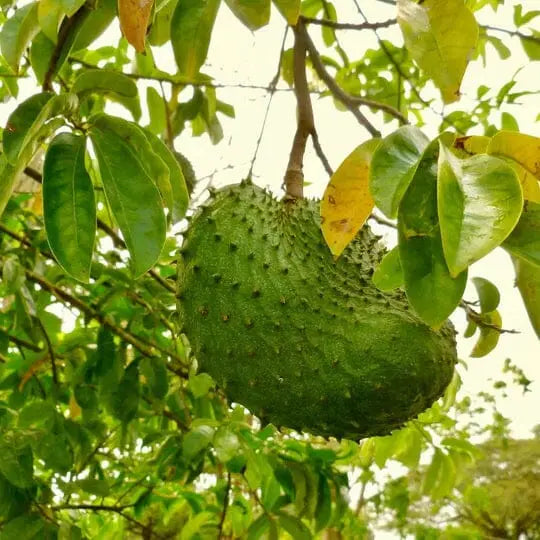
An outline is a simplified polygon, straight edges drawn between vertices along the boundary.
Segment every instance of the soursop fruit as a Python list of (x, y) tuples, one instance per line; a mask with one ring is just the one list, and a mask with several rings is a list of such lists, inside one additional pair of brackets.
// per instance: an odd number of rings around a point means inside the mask
[(179, 307), (187, 335), (201, 370), (208, 372), (223, 389), (230, 401), (244, 405), (264, 422), (318, 435), (355, 439), (389, 433), (430, 406), (444, 391), (452, 377), (456, 360), (454, 330), (448, 322), (438, 332), (428, 327), (411, 311), (403, 292), (382, 293), (372, 284), (371, 277), (385, 250), (368, 226), (364, 227), (338, 260), (334, 260), (322, 237), (318, 202), (305, 200), (279, 201), (250, 182), (217, 191), (210, 202), (195, 215), (186, 234), (179, 278)]

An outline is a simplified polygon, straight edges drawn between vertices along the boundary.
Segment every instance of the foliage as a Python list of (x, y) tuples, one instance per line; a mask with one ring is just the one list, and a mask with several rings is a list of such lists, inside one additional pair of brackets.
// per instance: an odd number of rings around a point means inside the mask
[[(249, 31), (278, 20), (295, 34), (292, 49), (284, 39), (278, 75), (266, 91), (296, 89), (298, 126), (285, 180), (287, 195), (302, 189), (302, 158), (310, 136), (330, 180), (321, 208), (325, 222), (345, 225), (322, 229), (334, 255), (339, 255), (367, 218), (398, 228), (398, 246), (384, 258), (373, 279), (382, 290), (403, 287), (413, 308), (425, 322), (437, 328), (459, 305), (470, 322), (464, 336), (479, 335), (471, 356), (484, 356), (497, 346), (505, 318), (494, 283), (475, 277), (478, 303), (463, 300), (469, 266), (500, 245), (513, 256), (519, 290), (534, 328), (539, 332), (540, 302), (538, 235), (540, 195), (539, 138), (519, 132), (517, 121), (505, 108), (535, 97), (536, 88), (520, 89), (516, 74), (495, 89), (478, 82), (468, 105), (443, 108), (432, 136), (427, 135), (432, 112), (460, 98), (461, 79), (472, 61), (512, 62), (516, 47), (505, 38), (511, 34), (530, 62), (540, 60), (539, 11), (514, 5), (513, 19), (496, 26), (482, 22), (487, 12), (496, 15), (502, 0), (398, 0), (394, 19), (369, 21), (356, 1), (356, 22), (343, 21), (341, 4), (323, 0), (182, 0), (135, 2), (128, 0), (42, 0), (34, 2), (0, 1), (0, 98), (11, 110), (2, 132), (0, 172), (0, 538), (57, 538), (370, 538), (382, 527), (423, 538), (534, 537), (538, 532), (538, 439), (513, 441), (490, 393), (478, 407), (469, 396), (456, 397), (461, 381), (457, 372), (443, 399), (393, 435), (356, 442), (328, 440), (264, 425), (240, 405), (229, 405), (208, 374), (199, 373), (175, 306), (179, 237), (195, 182), (190, 160), (175, 151), (175, 141), (188, 130), (217, 144), (224, 138), (223, 117), (234, 118), (234, 108), (220, 98), (221, 84), (204, 72), (220, 10), (229, 9)], [(317, 137), (311, 100), (314, 93), (351, 113), (371, 139), (354, 143), (334, 175)], [(359, 48), (342, 45), (341, 32), (374, 34), (378, 46)], [(154, 59), (168, 49), (178, 72), (165, 72)], [(388, 462), (408, 468), (407, 474), (382, 477)], [(506, 368), (526, 390), (530, 380), (509, 362)], [(478, 428), (473, 416), (492, 408), (491, 422)], [(386, 39), (385, 28), (400, 27), (404, 42)], [(29, 80), (36, 86), (30, 98), (20, 98)], [(124, 109), (123, 118), (110, 114), (113, 104)], [(454, 523), (441, 523), (451, 510)], [(482, 482), (472, 485), (472, 470)]]

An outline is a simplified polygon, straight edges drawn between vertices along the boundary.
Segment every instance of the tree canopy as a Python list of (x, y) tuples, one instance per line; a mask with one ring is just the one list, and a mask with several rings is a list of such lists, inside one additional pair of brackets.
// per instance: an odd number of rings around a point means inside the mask
[[(501, 247), (512, 258), (517, 289), (532, 325), (524, 330), (540, 336), (540, 137), (520, 131), (521, 109), (538, 123), (538, 88), (520, 76), (540, 61), (540, 10), (504, 0), (373, 0), (371, 5), (320, 0), (44, 0), (25, 2), (0, 0), (0, 96), (3, 112), (0, 168), (0, 539), (164, 538), (375, 538), (384, 531), (421, 538), (535, 538), (539, 533), (539, 438), (514, 438), (499, 405), (508, 386), (528, 392), (531, 383), (517, 359), (507, 360), (491, 391), (473, 395), (459, 390), (467, 377), (466, 363), (491, 354), (502, 334), (516, 331), (495, 283), (469, 273), (470, 266)], [(266, 127), (277, 94), (289, 95), (290, 115), (278, 119), (290, 149), (284, 160), (282, 199), (301, 200), (309, 181), (321, 181), (321, 238), (337, 261), (366, 223), (398, 238), (369, 278), (380, 292), (399, 291), (424, 324), (436, 331), (459, 310), (468, 322), (457, 338), (474, 338), (469, 359), (461, 359), (442, 398), (392, 434), (359, 440), (327, 438), (263, 423), (257, 413), (227, 399), (225, 390), (200, 368), (184, 327), (177, 281), (183, 271), (182, 236), (212, 187), (196, 170), (213, 160), (210, 152), (201, 164), (184, 149), (208, 143), (222, 148), (243, 100), (231, 104), (224, 94), (261, 91), (267, 98), (253, 146), (245, 151), (245, 180), (267, 185), (256, 169)], [(222, 82), (212, 70), (212, 53), (243, 32), (257, 40), (270, 27), (278, 37), (276, 76), (266, 85)], [(482, 65), (514, 75), (489, 86), (474, 70)], [(357, 123), (358, 140), (344, 140), (334, 127), (347, 115)], [(334, 169), (325, 147), (330, 138), (337, 139), (347, 157)], [(464, 297), (467, 282), (473, 285), (477, 298)], [(322, 106), (332, 119), (320, 121)]]

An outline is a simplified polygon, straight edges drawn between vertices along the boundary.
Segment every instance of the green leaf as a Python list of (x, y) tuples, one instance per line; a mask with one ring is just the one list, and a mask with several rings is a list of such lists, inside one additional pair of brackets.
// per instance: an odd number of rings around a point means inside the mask
[(131, 265), (135, 277), (139, 277), (152, 267), (158, 259), (165, 240), (166, 222), (159, 191), (154, 181), (162, 171), (163, 163), (152, 150), (144, 135), (136, 125), (122, 119), (100, 114), (93, 118), (89, 133), (97, 156), (101, 178), (108, 203), (121, 231), (131, 256)]
[(288, 514), (284, 512), (278, 512), (278, 518), (280, 526), (291, 535), (292, 538), (296, 540), (309, 540), (313, 537), (308, 527), (298, 518), (294, 516)]
[(96, 209), (92, 181), (85, 167), (86, 138), (70, 133), (63, 133), (56, 136), (50, 144), (46, 154), (43, 171), (43, 207), (45, 227), (49, 244), (54, 255), (61, 267), (69, 274), (80, 281), (88, 282), (96, 231)]
[(501, 116), (501, 126), (503, 130), (514, 131), (519, 132), (519, 125), (517, 121), (514, 116), (507, 112), (503, 112)]
[(79, 489), (91, 494), (102, 497), (109, 495), (110, 489), (108, 482), (104, 480), (91, 478), (84, 478), (86, 479), (77, 480), (71, 483), (70, 484), (70, 489), (74, 492)]
[(196, 375), (190, 376), (188, 383), (190, 389), (194, 396), (197, 398), (205, 396), (209, 391), (209, 390), (215, 386), (215, 383), (211, 377), (206, 373), (201, 373)]
[(38, 21), (42, 31), (53, 43), (56, 43), (59, 25), (64, 15), (62, 4), (57, 0), (39, 0), (37, 12)]
[(240, 446), (240, 442), (237, 435), (226, 426), (221, 426), (216, 432), (214, 436), (214, 450), (215, 450), (217, 459), (223, 463), (225, 463), (237, 456)]
[[(498, 343), (500, 335), (500, 331), (494, 328), (487, 327), (477, 323), (480, 330), (480, 335), (470, 355), (472, 357), (479, 358), (487, 355), (495, 348)], [(492, 325), (501, 330), (502, 324), (501, 316), (498, 311), (494, 309), (494, 311), (482, 314), (482, 321), (487, 324)]]
[(316, 512), (315, 513), (315, 530), (318, 532), (324, 529), (329, 523), (332, 516), (332, 506), (331, 493), (327, 478), (323, 474), (319, 474), (318, 496)]
[(126, 423), (130, 422), (136, 416), (139, 406), (140, 394), (139, 371), (138, 366), (133, 363), (126, 368), (122, 379), (113, 394), (112, 407), (113, 413), (121, 422)]
[(138, 93), (137, 87), (134, 81), (126, 75), (111, 70), (97, 69), (86, 69), (75, 80), (72, 87), (72, 92), (76, 94), (83, 95), (89, 93), (100, 93), (107, 94), (112, 92), (124, 97), (136, 97)]
[(199, 426), (192, 428), (185, 436), (182, 443), (182, 454), (186, 460), (193, 460), (195, 456), (210, 445), (214, 435), (214, 428), (207, 425), (199, 425)]
[(540, 45), (538, 41), (540, 38), (540, 32), (532, 30), (532, 36), (520, 36), (520, 41), (523, 48), (525, 52), (531, 61), (536, 61), (540, 60)]
[(13, 485), (20, 488), (25, 488), (30, 487), (33, 483), (33, 457), (29, 446), (19, 446), (4, 438), (4, 440), (0, 440), (0, 472)]
[(37, 14), (37, 2), (33, 2), (24, 6), (18, 8), (12, 16), (3, 24), (0, 33), (0, 50), (4, 58), (14, 71), (18, 71), (20, 61), (28, 44), (39, 31), (39, 26)]
[(158, 93), (156, 89), (152, 87), (148, 87), (146, 96), (150, 122), (147, 129), (156, 135), (160, 135), (165, 132), (167, 124), (167, 115), (166, 104), (162, 96)]
[(478, 295), (482, 314), (496, 310), (500, 301), (500, 293), (495, 285), (487, 279), (479, 277), (474, 277), (472, 280), (476, 288)]
[(514, 169), (503, 160), (486, 155), (478, 155), (462, 160), (454, 156), (446, 147), (441, 144), (439, 157), (438, 210), (444, 254), (451, 274), (454, 277), (502, 243), (518, 222), (523, 204), (521, 185)]
[(292, 26), (296, 24), (298, 20), (300, 14), (301, 0), (272, 0), (274, 4), (285, 18), (288, 24)]
[(415, 61), (427, 74), (441, 91), (444, 102), (449, 103), (456, 101), (460, 95), (459, 90), (466, 67), (478, 40), (478, 26), (472, 12), (464, 5), (463, 0), (426, 0), (420, 4), (410, 0), (398, 0), (398, 22), (402, 31), (406, 47)]
[(399, 255), (399, 247), (397, 246), (387, 253), (386, 253), (376, 269), (372, 277), (373, 284), (379, 289), (383, 291), (389, 291), (404, 286), (404, 278)]
[(141, 372), (144, 376), (147, 384), (153, 397), (159, 400), (165, 398), (168, 390), (168, 384), (167, 369), (164, 361), (157, 358), (153, 358), (151, 359), (146, 357), (141, 360), (140, 366)]
[[(69, 17), (73, 16), (85, 2), (85, 0), (58, 0), (60, 5), (61, 5), (63, 10), (67, 15)], [(102, 2), (98, 3), (101, 7)]]
[(459, 303), (465, 288), (467, 274), (465, 270), (455, 278), (450, 275), (444, 256), (437, 216), (437, 175), (435, 157), (436, 143), (433, 143), (422, 160), (412, 181), (400, 205), (398, 220), (399, 253), (404, 275), (406, 293), (410, 303), (419, 316), (429, 325), (436, 327), (443, 323)]
[[(167, 205), (171, 213), (173, 223), (176, 223), (185, 217), (188, 208), (189, 200), (189, 195), (185, 179), (182, 170), (178, 161), (166, 144), (158, 137), (146, 129), (142, 129), (144, 133), (151, 145), (152, 149), (155, 153), (161, 159), (168, 169), (169, 174), (166, 183), (163, 179), (158, 186), (164, 200), (169, 203)], [(161, 179), (158, 175), (157, 181)]]
[(388, 218), (396, 218), (400, 202), (415, 174), (423, 154), (429, 143), (427, 137), (417, 128), (410, 126), (404, 126), (386, 137), (376, 149), (371, 160), (370, 169), (370, 189), (376, 205)]
[(257, 540), (261, 538), (266, 532), (270, 527), (271, 522), (267, 514), (265, 512), (255, 520), (251, 524), (247, 532), (247, 540)]
[(36, 540), (45, 539), (50, 540), (51, 536), (45, 534), (44, 530), (47, 524), (39, 514), (24, 514), (10, 521), (4, 526), (0, 532), (0, 540), (13, 540), (17, 539), (22, 540)]
[(432, 493), (441, 474), (443, 457), (443, 452), (439, 449), (435, 447), (435, 452), (433, 456), (432, 460), (426, 471), (423, 483), (422, 490), (424, 494), (430, 494)]
[(534, 203), (529, 201), (525, 206), (517, 225), (502, 245), (502, 246), (513, 255), (523, 259), (536, 266), (540, 266), (540, 203)]
[(538, 337), (540, 338), (540, 268), (530, 263), (526, 260), (516, 257), (512, 257), (516, 274), (516, 284), (520, 292), (530, 320), (533, 327)]
[(50, 63), (55, 47), (54, 43), (41, 31), (32, 41), (30, 49), (30, 63), (35, 74), (38, 83), (42, 85), (49, 68)]
[(16, 163), (25, 140), (29, 132), (32, 128), (37, 118), (54, 95), (52, 92), (44, 92), (32, 96), (20, 104), (11, 114), (8, 119), (3, 135), (3, 150), (10, 163), (14, 164)]
[(178, 2), (177, 6), (174, 12), (171, 24), (171, 41), (177, 65), (181, 74), (187, 77), (195, 77), (206, 59), (213, 27), (219, 6), (221, 0), (191, 0)]
[(456, 470), (454, 462), (448, 454), (441, 452), (441, 458), (440, 471), (437, 483), (431, 491), (432, 498), (439, 499), (449, 495), (453, 489), (456, 477)]
[(269, 23), (271, 0), (225, 0), (225, 2), (237, 18), (246, 26), (253, 31)]
[[(101, 0), (95, 9), (89, 10), (89, 15), (83, 20), (81, 25), (76, 34), (72, 48), (73, 52), (88, 48), (99, 36), (103, 34), (116, 16), (117, 12), (117, 0)], [(65, 6), (66, 13), (73, 13), (79, 9), (78, 4), (81, 0), (61, 0)]]

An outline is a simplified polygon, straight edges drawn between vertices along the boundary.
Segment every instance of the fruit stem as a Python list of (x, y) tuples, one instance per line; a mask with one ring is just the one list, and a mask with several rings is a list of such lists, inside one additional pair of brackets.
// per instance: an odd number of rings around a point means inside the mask
[(297, 126), (284, 179), (286, 198), (291, 199), (303, 198), (303, 159), (306, 148), (307, 139), (311, 136), (316, 135), (313, 112), (308, 84), (306, 74), (306, 60), (307, 48), (304, 24), (300, 19), (297, 24), (292, 27), (294, 32), (294, 51), (293, 64), (294, 88), (297, 104)]

